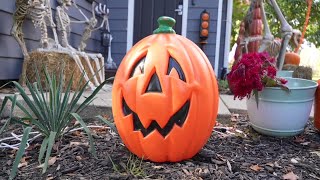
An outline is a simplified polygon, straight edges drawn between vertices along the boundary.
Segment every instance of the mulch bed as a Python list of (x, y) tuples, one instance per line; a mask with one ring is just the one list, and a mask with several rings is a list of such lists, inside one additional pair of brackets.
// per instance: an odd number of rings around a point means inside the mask
[[(19, 170), (17, 179), (247, 179), (283, 179), (283, 176), (289, 179), (320, 179), (320, 136), (313, 126), (311, 119), (303, 134), (295, 137), (285, 138), (277, 138), (260, 135), (253, 130), (248, 123), (248, 117), (244, 112), (242, 114), (235, 114), (231, 117), (219, 118), (219, 127), (230, 127), (228, 128), (220, 128), (213, 132), (208, 142), (196, 156), (189, 160), (177, 163), (153, 163), (149, 161), (142, 161), (131, 154), (123, 145), (119, 137), (106, 128), (92, 129), (95, 139), (96, 148), (97, 148), (98, 159), (93, 158), (88, 151), (87, 139), (85, 135), (82, 131), (76, 131), (69, 134), (55, 145), (52, 155), (56, 160), (49, 168), (45, 174), (41, 174), (41, 169), (37, 161), (38, 152), (40, 147), (41, 138), (34, 141), (27, 151), (25, 160), (23, 166)], [(4, 149), (0, 149), (0, 179), (7, 179), (13, 163), (15, 151)], [(10, 126), (9, 130), (4, 134), (0, 138), (7, 137), (9, 132), (13, 132), (19, 133), (15, 126)], [(97, 124), (97, 122), (93, 121), (89, 124)], [(108, 157), (109, 153), (112, 162)]]

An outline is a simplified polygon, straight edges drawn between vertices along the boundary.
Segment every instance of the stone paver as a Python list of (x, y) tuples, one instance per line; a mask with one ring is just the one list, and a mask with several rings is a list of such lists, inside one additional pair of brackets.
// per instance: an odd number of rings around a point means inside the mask
[(241, 101), (237, 99), (235, 100), (234, 101), (234, 96), (232, 95), (220, 95), (220, 97), (221, 99), (229, 110), (247, 110), (246, 105), (246, 101), (245, 99), (241, 100)]
[(221, 99), (220, 97), (219, 100), (219, 104), (218, 113), (218, 117), (219, 115), (222, 116), (231, 116), (231, 113), (225, 104)]

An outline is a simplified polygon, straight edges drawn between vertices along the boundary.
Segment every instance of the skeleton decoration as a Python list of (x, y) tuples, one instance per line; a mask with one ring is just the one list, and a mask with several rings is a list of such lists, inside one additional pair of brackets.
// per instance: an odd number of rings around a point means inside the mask
[[(282, 36), (281, 40), (275, 39), (270, 30), (265, 13), (264, 4), (263, 0), (252, 0), (249, 10), (244, 20), (244, 25), (240, 29), (241, 33), (238, 40), (238, 46), (236, 51), (235, 64), (239, 58), (240, 59), (242, 53), (257, 51), (259, 52), (268, 51), (272, 56), (277, 57), (277, 65), (279, 70), (281, 70), (283, 66), (284, 62), (284, 58), (290, 39), (293, 38), (293, 45), (298, 44), (299, 38), (301, 36), (301, 32), (292, 29), (292, 28), (286, 20), (283, 15), (276, 1), (277, 0), (268, 0), (268, 4), (273, 8), (280, 22), (281, 26), (281, 32)], [(263, 33), (262, 30), (262, 24), (263, 26)], [(243, 27), (244, 29), (245, 32), (243, 32)], [(256, 21), (261, 21), (261, 23)]]
[(28, 0), (16, 0), (16, 10), (13, 15), (13, 25), (11, 30), (11, 34), (14, 36), (22, 50), (24, 57), (26, 57), (28, 56), (28, 52), (25, 44), (23, 30), (22, 32), (22, 27), (23, 23), (25, 20), (29, 11), (30, 6), (28, 2)]
[[(41, 47), (38, 51), (65, 53), (69, 54), (74, 60), (81, 71), (84, 72), (84, 76), (85, 80), (89, 81), (89, 87), (93, 89), (100, 84), (100, 82), (104, 81), (104, 57), (100, 54), (93, 54), (82, 52), (85, 47), (85, 42), (91, 35), (92, 30), (95, 30), (101, 27), (93, 29), (89, 27), (95, 27), (97, 23), (94, 13), (94, 4), (92, 9), (93, 13), (93, 17), (89, 20), (73, 0), (56, 0), (60, 4), (56, 9), (56, 24), (54, 23), (50, 5), (50, 0), (16, 0), (16, 10), (13, 16), (14, 18), (14, 23), (11, 32), (16, 39), (22, 50), (24, 57), (24, 61), (22, 69), (22, 74), (20, 80), (21, 84), (25, 86), (26, 67), (29, 57), (22, 30), (22, 25), (28, 15), (35, 26), (40, 29), (41, 35), (40, 41)], [(81, 51), (78, 51), (69, 44), (68, 39), (71, 30), (70, 23), (79, 23), (88, 24), (85, 30), (80, 47)], [(66, 11), (66, 10), (73, 5), (76, 7), (83, 16), (85, 20), (81, 21), (71, 21)], [(87, 74), (81, 61), (81, 58), (85, 59), (85, 62), (89, 68), (91, 74), (96, 75), (92, 78), (94, 82), (91, 82)], [(47, 25), (51, 27), (53, 32), (54, 40), (48, 38)], [(94, 70), (90, 62), (91, 58), (95, 64), (96, 70)], [(105, 21), (105, 17), (101, 26), (102, 27)]]
[(47, 32), (47, 20), (49, 23), (49, 25), (52, 29), (54, 37), (55, 44), (58, 44), (58, 40), (55, 27), (55, 23), (53, 21), (51, 8), (49, 0), (16, 0), (16, 10), (13, 16), (14, 22), (10, 33), (14, 36), (22, 50), (23, 55), (25, 59), (23, 64), (21, 77), (20, 82), (24, 85), (25, 83), (26, 65), (28, 61), (29, 57), (28, 53), (24, 39), (24, 35), (22, 29), (23, 23), (28, 15), (29, 15), (36, 28), (37, 27), (40, 28), (41, 38), (41, 48), (48, 48), (49, 40)]
[[(100, 84), (97, 77), (99, 77), (101, 82), (104, 80), (104, 68), (99, 64), (104, 64), (104, 59), (102, 55), (100, 54), (91, 54), (83, 52), (78, 51), (69, 44), (68, 39), (69, 34), (71, 30), (70, 26), (72, 22), (73, 23), (90, 23), (90, 21), (76, 4), (77, 3), (70, 1), (72, 0), (57, 0), (60, 5), (57, 8), (56, 18), (57, 28), (62, 47), (62, 51), (69, 53), (72, 58), (73, 56), (73, 58), (81, 71), (83, 71), (85, 80), (89, 82), (88, 86), (89, 85), (91, 89), (93, 89)], [(66, 11), (70, 6), (74, 5), (79, 11), (85, 19), (84, 21), (71, 21)], [(93, 78), (93, 82), (91, 82), (82, 64), (80, 57), (84, 58), (90, 70), (91, 74), (95, 74)], [(89, 58), (91, 58), (94, 62), (98, 71), (98, 74), (96, 74), (91, 64)]]
[[(56, 27), (55, 23), (53, 21), (51, 8), (49, 0), (16, 0), (16, 10), (14, 14), (13, 15), (14, 22), (11, 30), (11, 34), (15, 37), (19, 44), (22, 50), (24, 56), (28, 56), (28, 54), (26, 46), (24, 40), (24, 36), (22, 30), (22, 26), (28, 14), (35, 26), (36, 27), (40, 28), (41, 36), (41, 45), (44, 49), (48, 47), (48, 43), (47, 24), (46, 22), (48, 21), (50, 24), (50, 28), (51, 26), (54, 36), (54, 40), (58, 45), (58, 41), (55, 27)], [(47, 21), (46, 21), (46, 18), (48, 18)]]
[(56, 31), (55, 27), (56, 27), (55, 23), (53, 21), (51, 8), (49, 0), (29, 0), (30, 10), (29, 14), (31, 17), (32, 21), (35, 26), (36, 27), (40, 28), (41, 36), (41, 44), (42, 48), (48, 48), (49, 42), (48, 38), (47, 27), (46, 18), (48, 18), (48, 20), (52, 29), (55, 43), (58, 44), (58, 40)]
[[(100, 26), (101, 27), (96, 27), (96, 26), (98, 22), (95, 16), (95, 12), (94, 9), (96, 4), (94, 1), (92, 4), (92, 18), (89, 19), (84, 31), (82, 37), (80, 44), (78, 48), (79, 51), (84, 51), (84, 50), (86, 46), (86, 42), (91, 36), (92, 32), (102, 27)], [(88, 18), (84, 15), (87, 20)], [(102, 23), (101, 26), (103, 23), (102, 21)]]
[(110, 32), (109, 19), (108, 21), (109, 9), (104, 5), (103, 7), (102, 4), (99, 4), (99, 6), (96, 6), (95, 10), (97, 14), (103, 16), (103, 20), (100, 27), (98, 28), (103, 28), (103, 27), (105, 23), (105, 29), (104, 31), (108, 33), (106, 34), (109, 34), (108, 50), (108, 54), (106, 68), (109, 69), (115, 69), (117, 68), (116, 64), (113, 60), (111, 56), (111, 43), (113, 39), (113, 38)]

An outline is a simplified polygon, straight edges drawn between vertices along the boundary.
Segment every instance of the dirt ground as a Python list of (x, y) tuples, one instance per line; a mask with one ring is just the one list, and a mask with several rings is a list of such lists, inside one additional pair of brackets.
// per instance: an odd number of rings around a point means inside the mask
[[(217, 127), (223, 128), (216, 128), (212, 135), (207, 143), (199, 153), (191, 159), (177, 163), (155, 163), (139, 159), (130, 153), (122, 143), (118, 135), (106, 128), (91, 128), (93, 133), (98, 156), (96, 160), (88, 151), (88, 143), (87, 138), (83, 131), (76, 131), (69, 134), (55, 144), (52, 154), (51, 165), (46, 173), (42, 175), (37, 159), (41, 141), (41, 138), (35, 140), (27, 150), (25, 157), (21, 162), (21, 166), (16, 179), (247, 179), (320, 179), (320, 136), (310, 121), (303, 134), (295, 137), (285, 138), (277, 138), (260, 135), (253, 130), (248, 123), (248, 116), (244, 113), (239, 114), (235, 114), (231, 117), (219, 117)], [(13, 163), (15, 151), (7, 149), (0, 149), (0, 179), (7, 179)], [(12, 130), (18, 134), (20, 130), (12, 125), (2, 137), (7, 137)], [(103, 125), (93, 120), (88, 124), (95, 125)]]

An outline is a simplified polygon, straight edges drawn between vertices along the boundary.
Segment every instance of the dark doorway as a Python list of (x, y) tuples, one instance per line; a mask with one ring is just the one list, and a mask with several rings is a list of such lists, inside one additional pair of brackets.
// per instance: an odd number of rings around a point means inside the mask
[(147, 36), (152, 34), (153, 30), (155, 30), (158, 26), (157, 19), (161, 16), (168, 16), (172, 17), (176, 20), (176, 24), (174, 28), (177, 34), (181, 34), (182, 20), (182, 10), (183, 0), (135, 0), (134, 15), (134, 27), (133, 42), (134, 44), (143, 38)]

